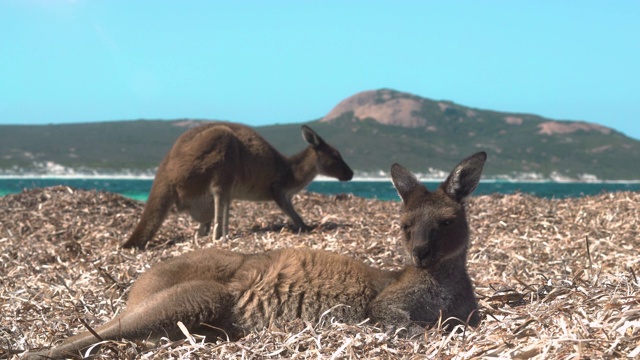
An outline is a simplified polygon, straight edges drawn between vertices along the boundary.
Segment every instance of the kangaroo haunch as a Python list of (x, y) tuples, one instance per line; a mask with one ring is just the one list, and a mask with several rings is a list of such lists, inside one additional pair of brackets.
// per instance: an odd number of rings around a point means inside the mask
[(214, 226), (213, 233), (214, 240), (227, 235), (230, 203), (234, 199), (260, 201), (272, 200), (292, 219), (297, 230), (306, 232), (309, 228), (291, 205), (291, 198), (320, 174), (346, 181), (351, 180), (353, 172), (343, 160), (339, 152), (307, 126), (302, 126), (303, 137), (309, 145), (306, 149), (291, 157), (285, 157), (250, 127), (238, 124), (217, 122), (196, 127), (181, 135), (161, 163), (158, 169), (140, 221), (123, 247), (128, 248), (132, 247), (143, 248), (153, 237), (162, 224), (171, 206), (175, 204), (179, 211), (188, 212), (194, 220), (200, 223), (199, 235), (207, 235), (213, 219)]
[[(390, 271), (374, 268), (349, 257), (326, 251), (306, 249), (284, 249), (256, 254), (244, 254), (216, 249), (208, 249), (185, 254), (154, 265), (136, 281), (131, 290), (126, 311), (94, 331), (102, 339), (156, 339), (163, 336), (180, 337), (179, 321), (186, 325), (190, 332), (213, 337), (227, 334), (233, 338), (277, 322), (299, 318), (316, 322), (324, 311), (331, 309), (331, 315), (341, 321), (355, 323), (368, 319), (389, 328), (406, 328), (409, 335), (418, 334), (426, 327), (442, 320), (446, 324), (478, 324), (477, 304), (472, 284), (466, 269), (466, 259), (469, 242), (469, 231), (463, 200), (474, 191), (479, 181), (486, 156), (483, 151), (461, 161), (436, 191), (429, 191), (408, 170), (395, 163), (391, 169), (392, 180), (403, 202), (400, 218), (404, 246), (412, 261), (401, 270)], [(52, 350), (27, 354), (34, 357), (43, 356), (55, 358), (79, 355), (79, 351), (97, 342), (95, 334), (86, 332), (71, 338)]]

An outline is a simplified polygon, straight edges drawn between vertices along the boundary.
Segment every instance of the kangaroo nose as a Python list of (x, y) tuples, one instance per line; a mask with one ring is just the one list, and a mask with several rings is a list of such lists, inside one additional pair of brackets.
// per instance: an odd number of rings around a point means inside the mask
[(431, 254), (431, 249), (427, 246), (421, 246), (413, 249), (412, 254), (414, 261), (417, 264), (421, 263), (424, 260), (428, 258)]
[(349, 168), (345, 173), (339, 180), (342, 181), (350, 181), (353, 177), (353, 171)]

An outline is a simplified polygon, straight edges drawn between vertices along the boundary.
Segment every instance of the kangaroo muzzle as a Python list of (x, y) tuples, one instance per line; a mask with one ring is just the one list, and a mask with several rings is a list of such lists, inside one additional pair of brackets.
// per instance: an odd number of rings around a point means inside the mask
[(419, 267), (425, 267), (429, 261), (435, 258), (436, 253), (435, 249), (427, 244), (425, 245), (414, 248), (411, 255), (415, 265)]
[(353, 172), (350, 168), (348, 168), (341, 177), (337, 178), (341, 181), (350, 181), (353, 177), (354, 173)]

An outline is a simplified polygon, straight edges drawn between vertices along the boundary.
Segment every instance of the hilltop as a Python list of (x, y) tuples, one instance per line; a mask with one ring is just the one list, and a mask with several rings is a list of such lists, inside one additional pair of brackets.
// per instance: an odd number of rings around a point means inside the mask
[[(511, 113), (471, 108), (448, 101), (438, 101), (388, 89), (358, 93), (342, 101), (324, 117), (312, 125), (338, 147), (356, 170), (374, 173), (379, 170), (386, 170), (391, 163), (399, 162), (417, 171), (433, 176), (442, 176), (461, 158), (476, 151), (485, 150), (490, 154), (485, 173), (489, 177), (504, 177), (533, 180), (550, 179), (560, 180), (575, 179), (579, 180), (610, 179), (625, 180), (640, 179), (640, 168), (628, 166), (637, 162), (640, 157), (640, 142), (602, 125), (579, 121), (558, 121), (531, 114)], [(284, 138), (291, 135), (294, 129), (286, 131), (279, 126), (260, 129), (267, 137), (289, 149)]]
[[(640, 142), (610, 128), (597, 124), (580, 121), (560, 121), (531, 114), (511, 113), (471, 108), (448, 101), (433, 100), (389, 89), (382, 89), (358, 93), (340, 102), (324, 118), (305, 122), (341, 151), (346, 161), (361, 175), (376, 175), (386, 173), (393, 162), (398, 162), (418, 172), (435, 177), (442, 176), (463, 157), (482, 149), (490, 153), (484, 176), (524, 179), (640, 180), (640, 167), (634, 166), (640, 158)], [(63, 171), (68, 168), (82, 171), (152, 173), (178, 136), (187, 129), (207, 120), (182, 119), (178, 120), (144, 120), (75, 124), (30, 126), (0, 126), (0, 174)], [(300, 134), (301, 123), (255, 127), (257, 131), (283, 153), (289, 155), (301, 150), (305, 145)]]

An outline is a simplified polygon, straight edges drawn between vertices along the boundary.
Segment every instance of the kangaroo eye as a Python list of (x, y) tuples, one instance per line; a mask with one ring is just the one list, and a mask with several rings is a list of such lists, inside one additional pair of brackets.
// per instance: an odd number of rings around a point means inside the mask
[(408, 224), (402, 224), (401, 227), (402, 231), (407, 232), (409, 231), (410, 227), (410, 225)]
[(445, 220), (444, 220), (440, 222), (440, 226), (445, 227), (451, 225), (453, 222), (453, 220), (449, 219)]

